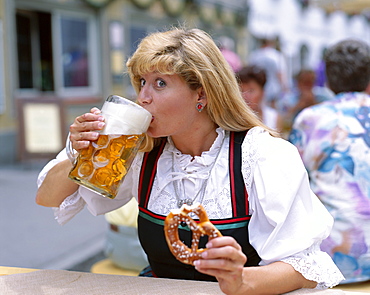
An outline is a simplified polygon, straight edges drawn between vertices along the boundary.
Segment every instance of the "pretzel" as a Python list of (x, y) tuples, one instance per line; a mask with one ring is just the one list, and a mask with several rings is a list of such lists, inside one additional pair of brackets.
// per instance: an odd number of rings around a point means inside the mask
[[(191, 206), (184, 204), (180, 209), (176, 209), (171, 211), (166, 218), (164, 228), (166, 240), (170, 250), (177, 260), (183, 263), (192, 265), (195, 260), (201, 259), (201, 253), (206, 250), (204, 248), (199, 249), (200, 236), (208, 235), (210, 241), (214, 238), (222, 236), (218, 229), (209, 221), (207, 214), (204, 208), (201, 204), (198, 204)], [(191, 248), (187, 247), (179, 238), (178, 227), (182, 222), (186, 223), (192, 232), (192, 241)], [(199, 223), (196, 223), (188, 214), (192, 212), (199, 217)]]

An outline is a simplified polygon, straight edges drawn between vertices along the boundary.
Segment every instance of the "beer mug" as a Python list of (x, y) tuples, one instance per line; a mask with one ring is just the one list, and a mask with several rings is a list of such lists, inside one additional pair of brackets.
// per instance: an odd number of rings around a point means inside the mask
[(71, 144), (68, 136), (66, 148), (67, 153), (73, 164), (73, 167), (69, 174), (69, 178), (75, 182), (106, 197), (113, 199), (116, 197), (119, 187), (123, 181), (140, 146), (151, 121), (152, 115), (146, 110), (137, 104), (127, 99), (114, 95), (107, 98), (101, 110), (102, 115), (105, 119), (105, 127), (101, 130), (98, 139), (91, 142), (87, 148), (81, 150), (79, 154), (72, 150)]

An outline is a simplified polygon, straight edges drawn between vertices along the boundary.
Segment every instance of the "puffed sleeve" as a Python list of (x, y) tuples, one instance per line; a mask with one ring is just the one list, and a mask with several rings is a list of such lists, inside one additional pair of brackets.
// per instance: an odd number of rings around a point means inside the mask
[[(96, 216), (106, 213), (121, 207), (129, 201), (133, 197), (137, 197), (137, 192), (138, 176), (140, 169), (140, 165), (142, 157), (142, 153), (139, 152), (125, 178), (115, 199), (106, 198), (82, 186), (73, 194), (66, 198), (59, 207), (52, 208), (56, 219), (60, 224), (64, 224), (70, 220), (86, 206), (91, 213)], [(50, 161), (40, 172), (37, 181), (38, 187), (41, 185), (50, 169), (60, 162), (68, 158), (65, 149), (58, 154), (56, 158)]]
[(340, 272), (328, 255), (320, 250), (319, 245), (330, 233), (333, 223), (333, 219), (327, 210), (311, 190), (307, 174), (298, 152), (293, 145), (283, 139), (271, 137), (267, 132), (259, 130), (251, 130), (244, 141), (242, 147), (243, 175), (249, 196), (251, 218), (249, 226), (250, 243), (254, 247), (261, 258), (260, 265), (266, 265), (276, 261), (283, 261), (290, 264), (306, 278), (318, 282), (318, 288), (332, 287), (344, 279)]

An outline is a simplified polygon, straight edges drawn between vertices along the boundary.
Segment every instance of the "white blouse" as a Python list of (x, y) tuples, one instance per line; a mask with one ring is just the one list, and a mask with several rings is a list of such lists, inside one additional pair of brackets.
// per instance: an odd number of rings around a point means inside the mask
[[(260, 265), (266, 265), (276, 261), (283, 261), (290, 264), (308, 280), (316, 281), (318, 289), (335, 286), (344, 278), (329, 256), (320, 250), (320, 242), (330, 234), (333, 223), (332, 217), (311, 190), (307, 174), (296, 148), (285, 140), (271, 136), (260, 127), (254, 127), (247, 134), (242, 144), (242, 173), (249, 197), (249, 209), (252, 216), (249, 225), (249, 241), (261, 258)], [(157, 171), (147, 209), (161, 215), (167, 215), (171, 209), (177, 208), (178, 194), (203, 204), (210, 219), (220, 219), (232, 217), (229, 176), (228, 171), (229, 132), (217, 128), (218, 136), (210, 149), (193, 159), (177, 150), (169, 137), (163, 152), (158, 161)], [(63, 225), (87, 205), (88, 210), (94, 215), (104, 214), (120, 207), (133, 198), (138, 198), (138, 182), (143, 153), (138, 153), (115, 199), (105, 198), (81, 186), (74, 194), (65, 199), (59, 208), (53, 208), (57, 221)], [(38, 185), (40, 186), (47, 173), (54, 165), (68, 158), (64, 149), (55, 159), (49, 162), (39, 174)]]

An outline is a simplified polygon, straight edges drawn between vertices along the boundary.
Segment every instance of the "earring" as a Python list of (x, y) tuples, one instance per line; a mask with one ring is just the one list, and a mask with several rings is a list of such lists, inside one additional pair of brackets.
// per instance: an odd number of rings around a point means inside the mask
[(196, 110), (197, 108), (198, 112), (201, 112), (204, 108), (204, 107), (203, 103), (199, 102), (196, 104)]

